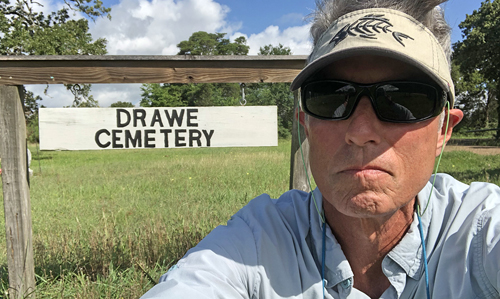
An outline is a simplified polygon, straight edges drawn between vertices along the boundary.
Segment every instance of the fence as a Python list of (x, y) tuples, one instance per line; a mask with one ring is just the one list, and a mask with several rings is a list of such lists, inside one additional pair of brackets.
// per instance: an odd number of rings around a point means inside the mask
[[(23, 106), (23, 96), (20, 92), (19, 85), (42, 84), (125, 83), (256, 83), (291, 82), (305, 65), (306, 56), (187, 56), (6, 56), (0, 57), (0, 156), (2, 163), (2, 176), (9, 278), (10, 298), (34, 297), (35, 280), (32, 241), (31, 214), (29, 188), (29, 177), (27, 173), (26, 150), (26, 129)], [(299, 147), (302, 143), (306, 159), (308, 148), (303, 130), (298, 141), (296, 120), (293, 121), (290, 178), (290, 188), (308, 190), (304, 169), (302, 165)], [(300, 94), (295, 92), (295, 104)]]

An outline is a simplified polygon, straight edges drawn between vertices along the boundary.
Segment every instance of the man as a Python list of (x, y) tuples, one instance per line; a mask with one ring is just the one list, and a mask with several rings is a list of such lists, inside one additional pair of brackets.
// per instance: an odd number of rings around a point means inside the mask
[(453, 108), (454, 93), (449, 61), (449, 31), (437, 1), (321, 1), (312, 28), (314, 49), (305, 68), (292, 83), (292, 89), (302, 88), (302, 111), (298, 116), (309, 140), (311, 172), (318, 187), (310, 195), (293, 189), (275, 200), (265, 195), (259, 196), (233, 216), (226, 226), (217, 227), (170, 270), (143, 298), (455, 298), (500, 298), (500, 189), (495, 185), (483, 183), (463, 184), (444, 174), (432, 176), (434, 162), (464, 114)]

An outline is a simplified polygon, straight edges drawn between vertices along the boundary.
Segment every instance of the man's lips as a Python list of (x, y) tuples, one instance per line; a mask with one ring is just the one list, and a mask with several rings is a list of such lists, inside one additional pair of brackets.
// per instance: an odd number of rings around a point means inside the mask
[(381, 167), (373, 166), (367, 166), (363, 167), (349, 167), (339, 172), (341, 173), (355, 175), (376, 175), (387, 174), (391, 174), (389, 171)]

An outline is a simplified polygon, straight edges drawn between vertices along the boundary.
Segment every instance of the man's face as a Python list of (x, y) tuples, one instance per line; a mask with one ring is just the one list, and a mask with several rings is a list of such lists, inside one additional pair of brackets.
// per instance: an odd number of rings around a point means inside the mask
[[(368, 97), (364, 96), (360, 100), (354, 112), (347, 120), (333, 121), (322, 120), (309, 116), (305, 120), (302, 112), (301, 121), (305, 127), (310, 147), (310, 165), (314, 179), (322, 193), (326, 204), (330, 204), (341, 213), (353, 217), (370, 217), (389, 216), (412, 200), (427, 182), (432, 173), (439, 140), (439, 117), (417, 123), (407, 124), (383, 122), (378, 119)], [(325, 68), (319, 76), (323, 79), (336, 79), (365, 84), (394, 80), (405, 80), (422, 81), (423, 75), (418, 70), (403, 63), (388, 58), (378, 57), (358, 57), (344, 60)]]

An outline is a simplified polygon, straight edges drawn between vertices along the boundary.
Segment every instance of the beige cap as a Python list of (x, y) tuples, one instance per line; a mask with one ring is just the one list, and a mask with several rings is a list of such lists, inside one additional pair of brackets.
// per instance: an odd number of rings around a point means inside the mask
[(305, 80), (318, 71), (335, 61), (354, 56), (367, 55), (378, 55), (390, 57), (404, 62), (414, 66), (421, 70), (426, 74), (447, 92), (452, 106), (454, 101), (454, 87), (451, 77), (448, 60), (441, 46), (433, 34), (422, 24), (410, 16), (397, 10), (376, 8), (355, 11), (342, 16), (334, 22), (320, 38), (309, 57), (307, 65), (297, 76), (292, 83), (291, 90), (297, 89), (303, 84)]

